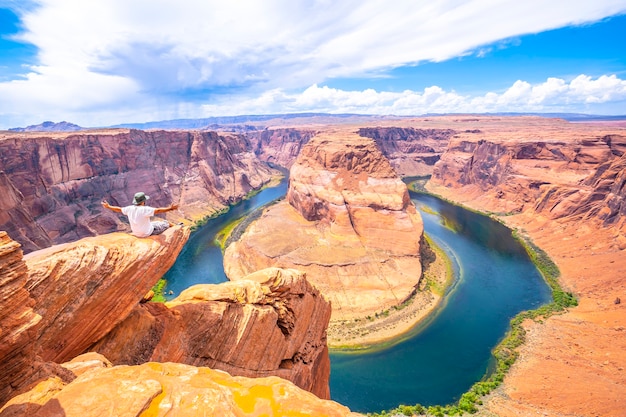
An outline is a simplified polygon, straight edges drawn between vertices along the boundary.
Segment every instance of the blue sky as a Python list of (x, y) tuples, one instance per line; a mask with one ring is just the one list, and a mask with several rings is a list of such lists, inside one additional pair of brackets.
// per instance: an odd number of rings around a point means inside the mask
[(64, 120), (88, 127), (169, 119), (252, 114), (311, 112), (414, 115), (429, 113), (491, 112), (568, 112), (613, 115), (626, 115), (626, 4), (626, 0), (525, 0), (442, 0), (434, 1), (331, 0), (240, 0), (229, 2), (213, 0), (0, 0), (0, 129)]

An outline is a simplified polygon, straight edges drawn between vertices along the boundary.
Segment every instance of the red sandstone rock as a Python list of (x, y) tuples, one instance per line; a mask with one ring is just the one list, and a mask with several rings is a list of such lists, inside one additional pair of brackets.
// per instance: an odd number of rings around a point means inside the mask
[(624, 225), (624, 149), (626, 145), (626, 129), (615, 126), (570, 124), (563, 121), (534, 118), (482, 118), (470, 123), (484, 131), (482, 138), (460, 137), (451, 143), (450, 152), (443, 155), (428, 186), (429, 190), (475, 209), (507, 213), (498, 218), (521, 234), (528, 236), (555, 261), (561, 271), (560, 284), (577, 296), (579, 305), (563, 313), (538, 322), (526, 321), (526, 342), (520, 349), (520, 356), (507, 376), (501, 389), (484, 400), (487, 415), (496, 414), (503, 417), (533, 415), (622, 417), (626, 408), (626, 379), (623, 370), (626, 359), (626, 339), (622, 334), (626, 324), (626, 313), (613, 299), (626, 291), (626, 258), (623, 254), (626, 244)]
[(254, 152), (261, 160), (282, 166), (288, 168), (293, 164), (301, 149), (310, 139), (316, 132), (307, 128), (280, 128), (278, 129), (268, 129), (258, 132), (252, 132), (247, 135), (252, 145)]
[(7, 231), (27, 252), (89, 236), (128, 229), (123, 216), (102, 209), (99, 204), (104, 198), (114, 205), (123, 206), (130, 204), (135, 192), (142, 191), (151, 196), (151, 206), (165, 206), (175, 202), (180, 205), (180, 210), (168, 213), (167, 217), (175, 221), (185, 219), (192, 222), (227, 206), (270, 181), (273, 171), (256, 158), (248, 141), (241, 136), (219, 135), (213, 132), (157, 131), (146, 132), (137, 130), (113, 129), (107, 131), (4, 133), (0, 134), (0, 192), (4, 197), (0, 203), (0, 229)]
[(609, 223), (618, 221), (615, 215), (626, 212), (623, 201), (626, 194), (621, 186), (624, 175), (624, 151), (626, 147), (626, 134), (615, 133), (611, 134), (602, 128), (581, 127), (564, 122), (537, 118), (525, 118), (526, 125), (515, 132), (513, 127), (487, 119), (473, 124), (481, 127), (480, 133), (460, 133), (451, 141), (447, 150), (435, 167), (430, 186), (433, 190), (438, 186), (464, 190), (466, 195), (471, 187), (473, 194), (484, 199), (487, 204), (485, 208), (495, 212), (513, 212), (534, 211), (554, 219), (599, 217)]
[(32, 340), (39, 348), (41, 357), (46, 361), (64, 362), (83, 352), (106, 334), (127, 316), (156, 282), (171, 266), (188, 238), (189, 229), (178, 226), (166, 230), (163, 234), (140, 239), (126, 233), (116, 233), (83, 239), (77, 242), (60, 245), (30, 253), (24, 258), (28, 268), (29, 276), (26, 287), (35, 301), (33, 308), (41, 317), (40, 330), (36, 340)]
[(225, 251), (225, 270), (230, 279), (240, 279), (251, 272), (271, 266), (300, 269), (307, 272), (307, 277), (333, 304), (333, 319), (363, 317), (401, 303), (413, 294), (421, 276), (421, 267), (419, 251), (423, 227), (421, 219), (409, 198), (407, 189), (372, 140), (347, 132), (334, 131), (311, 139), (301, 152), (291, 171), (287, 202), (281, 202), (267, 209), (260, 218), (251, 225), (238, 242), (231, 244)]
[(175, 362), (224, 370), (234, 375), (257, 377), (275, 375), (286, 379), (322, 398), (329, 398), (329, 380), (330, 366), (326, 341), (326, 330), (330, 316), (330, 305), (299, 271), (270, 268), (247, 276), (244, 280), (216, 285), (196, 285), (183, 292), (179, 297), (165, 304), (148, 303), (137, 306), (130, 315), (92, 349), (103, 354), (115, 364), (140, 364), (148, 361)]
[[(0, 417), (20, 417), (25, 415), (79, 417), (91, 417), (112, 416), (120, 417), (159, 416), (242, 416), (257, 417), (266, 416), (357, 417), (362, 415), (352, 412), (347, 408), (332, 401), (319, 399), (313, 395), (278, 377), (252, 378), (230, 376), (225, 372), (202, 367), (171, 363), (148, 363), (136, 366), (121, 366), (109, 367), (102, 357), (102, 366), (92, 366), (91, 370), (84, 372), (68, 385), (57, 379), (46, 380), (30, 391), (13, 399), (0, 410)], [(80, 357), (74, 361), (74, 367), (81, 361)], [(95, 358), (87, 358), (88, 362), (93, 362)]]
[(22, 258), (22, 252), (18, 243), (10, 239), (6, 232), (0, 230), (0, 405), (5, 403), (12, 395), (16, 391), (23, 388), (31, 379), (35, 370), (33, 364), (36, 360), (36, 345), (32, 342), (36, 339), (41, 317), (33, 311), (34, 302), (25, 287), (28, 277), (26, 265)]
[(447, 147), (449, 140), (457, 132), (450, 128), (421, 128), (391, 126), (393, 127), (366, 127), (358, 129), (359, 134), (373, 139), (399, 175), (404, 176), (422, 176), (432, 174), (433, 166), (440, 158)]

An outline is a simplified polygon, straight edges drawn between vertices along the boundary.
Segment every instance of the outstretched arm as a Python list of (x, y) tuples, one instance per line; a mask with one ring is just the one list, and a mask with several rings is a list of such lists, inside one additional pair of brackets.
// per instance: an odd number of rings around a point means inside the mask
[(178, 209), (178, 205), (177, 204), (173, 204), (168, 207), (155, 208), (155, 214), (165, 213), (166, 212), (176, 210)]
[(101, 202), (102, 206), (107, 209), (111, 210), (115, 212), (122, 213), (122, 211), (121, 207), (110, 205), (106, 200)]

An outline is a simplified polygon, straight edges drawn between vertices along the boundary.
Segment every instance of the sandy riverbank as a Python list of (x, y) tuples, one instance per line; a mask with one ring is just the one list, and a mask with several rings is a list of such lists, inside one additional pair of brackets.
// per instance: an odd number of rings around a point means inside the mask
[(386, 342), (399, 337), (406, 333), (433, 313), (439, 305), (447, 287), (453, 280), (453, 272), (450, 260), (441, 249), (431, 243), (429, 247), (433, 249), (429, 256), (424, 256), (425, 266), (418, 290), (414, 296), (397, 307), (382, 311), (368, 318), (349, 320), (339, 320), (331, 321), (328, 328), (328, 344), (330, 348), (359, 349)]

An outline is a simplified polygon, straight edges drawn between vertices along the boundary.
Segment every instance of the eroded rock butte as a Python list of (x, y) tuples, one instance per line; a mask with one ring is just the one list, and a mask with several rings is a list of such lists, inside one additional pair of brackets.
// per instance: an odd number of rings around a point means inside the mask
[(227, 276), (232, 280), (241, 279), (251, 272), (272, 266), (305, 270), (307, 277), (333, 304), (333, 320), (367, 316), (399, 304), (414, 294), (421, 276), (420, 243), (423, 232), (423, 223), (411, 201), (406, 187), (372, 140), (347, 131), (335, 131), (316, 135), (302, 149), (290, 172), (290, 183), (286, 201), (271, 206), (248, 228), (239, 241), (233, 243), (226, 249), (224, 263)]

